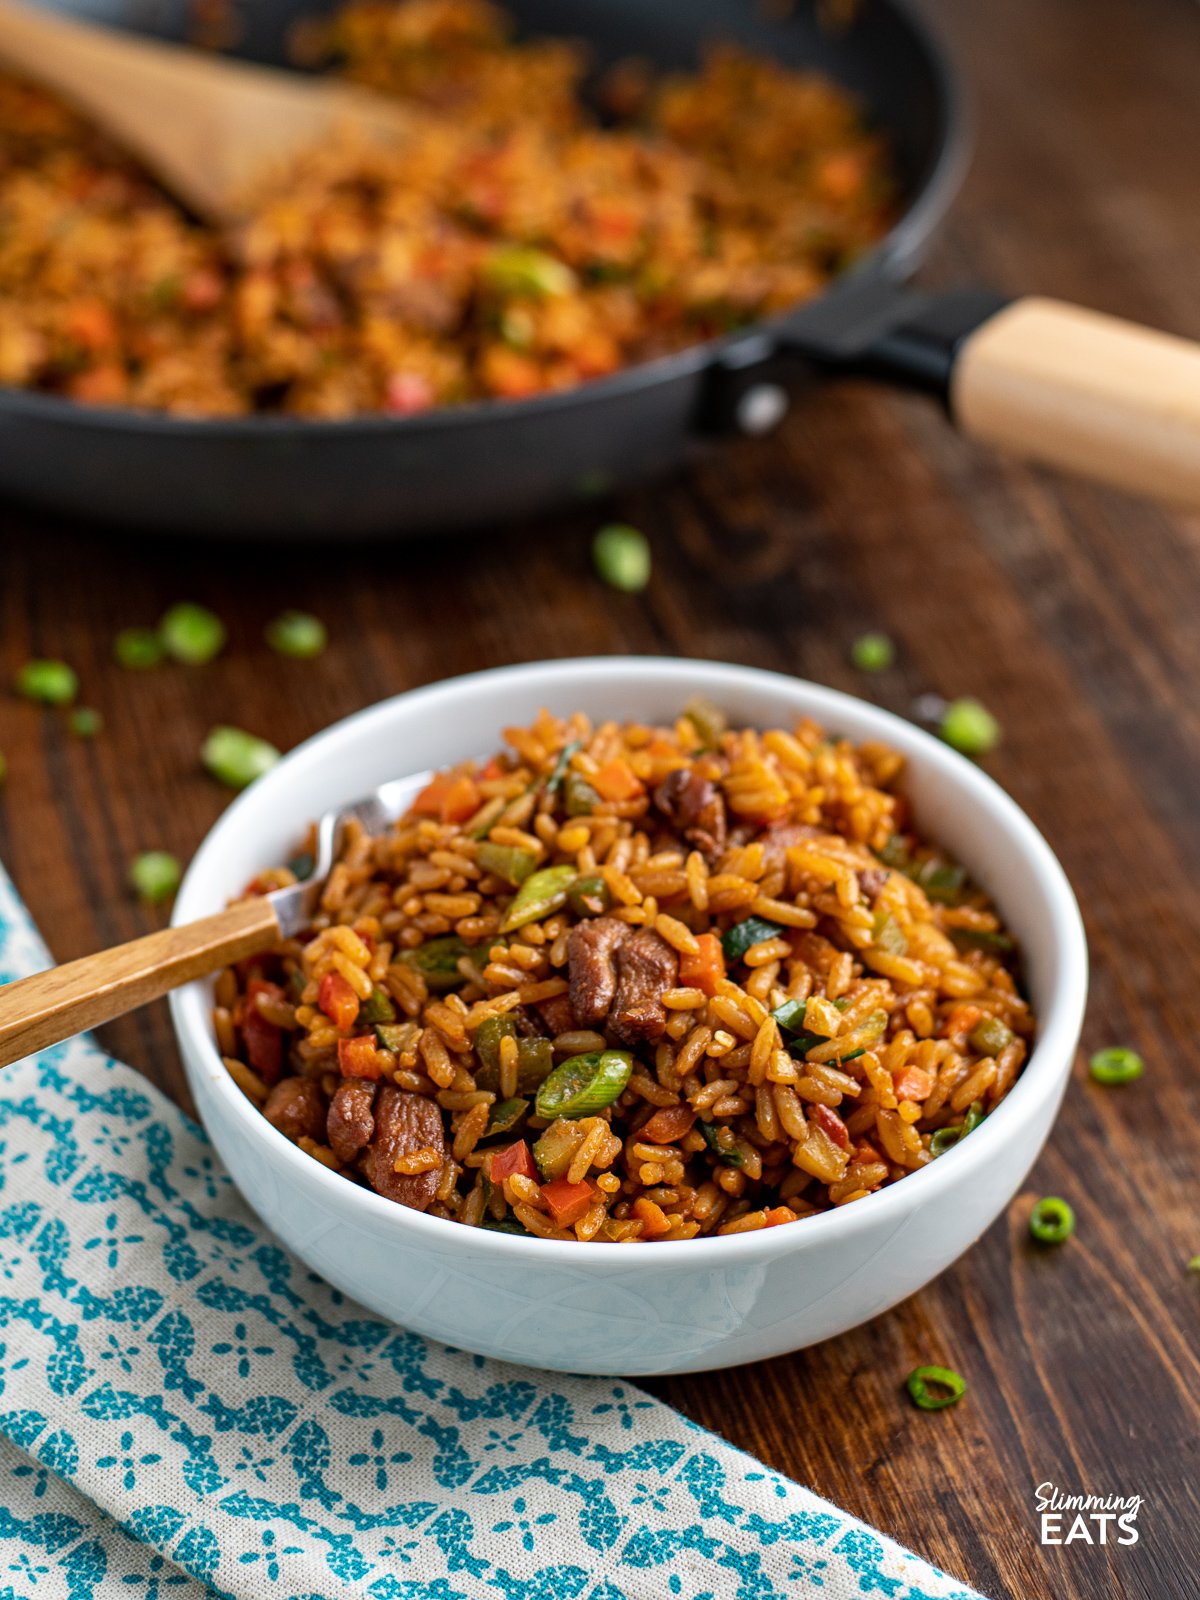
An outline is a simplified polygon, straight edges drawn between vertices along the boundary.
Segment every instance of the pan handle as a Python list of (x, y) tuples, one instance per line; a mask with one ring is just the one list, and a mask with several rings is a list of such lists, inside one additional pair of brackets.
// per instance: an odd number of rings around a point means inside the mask
[(928, 299), (915, 318), (885, 333), (853, 367), (941, 393), (955, 422), (969, 436), (1134, 492), (1200, 509), (1200, 344), (1051, 299), (1030, 296), (1003, 303), (978, 291), (960, 291)]

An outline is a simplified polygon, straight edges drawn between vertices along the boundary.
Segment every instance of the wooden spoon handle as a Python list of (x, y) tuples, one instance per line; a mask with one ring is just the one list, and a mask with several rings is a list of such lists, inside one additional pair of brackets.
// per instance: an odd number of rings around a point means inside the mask
[(0, 1066), (6, 1065), (138, 1007), (180, 985), (247, 956), (268, 949), (282, 937), (273, 907), (265, 897), (250, 897), (206, 918), (181, 927), (169, 928), (0, 987)]

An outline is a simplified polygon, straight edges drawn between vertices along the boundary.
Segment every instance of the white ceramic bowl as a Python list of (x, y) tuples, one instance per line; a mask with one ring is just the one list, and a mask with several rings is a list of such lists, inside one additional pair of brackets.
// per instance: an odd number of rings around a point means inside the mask
[(769, 726), (807, 715), (854, 739), (879, 738), (905, 753), (919, 829), (961, 859), (992, 895), (1022, 946), (1040, 1033), (1031, 1058), (1013, 1091), (971, 1137), (922, 1170), (859, 1202), (790, 1227), (642, 1248), (549, 1242), (466, 1228), (395, 1205), (321, 1167), (274, 1130), (237, 1089), (220, 1062), (210, 1021), (211, 985), (194, 984), (172, 995), (172, 1013), (194, 1099), (219, 1154), (265, 1224), (313, 1269), (375, 1313), (454, 1345), (519, 1363), (591, 1374), (669, 1373), (731, 1365), (791, 1351), (847, 1330), (913, 1293), (954, 1261), (992, 1222), (1017, 1190), (1047, 1136), (1063, 1094), (1081, 1027), (1087, 980), (1086, 947), (1078, 909), (1064, 874), (1043, 838), (1013, 802), (977, 768), (910, 724), (843, 694), (779, 675), (707, 662), (645, 658), (601, 658), (532, 664), (465, 677), (399, 696), (347, 719), (300, 746), (228, 808), (200, 848), (181, 887), (174, 920), (183, 923), (219, 908), (261, 868), (284, 859), (311, 818), (394, 777), (495, 748), (501, 726), (527, 723), (544, 705), (556, 713), (671, 721), (690, 696), (701, 693), (723, 706), (734, 724)]

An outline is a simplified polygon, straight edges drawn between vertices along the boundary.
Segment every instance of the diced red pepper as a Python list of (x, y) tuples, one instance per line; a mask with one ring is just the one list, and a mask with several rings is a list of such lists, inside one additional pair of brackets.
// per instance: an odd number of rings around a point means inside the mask
[(851, 1145), (848, 1129), (842, 1119), (828, 1107), (821, 1105), (809, 1106), (809, 1116), (828, 1136), (836, 1144), (841, 1148), (848, 1151)]
[(432, 817), (443, 822), (457, 823), (466, 820), (479, 808), (481, 797), (475, 782), (470, 777), (442, 774), (433, 779), (417, 796), (411, 809), (419, 815)]
[(661, 1109), (655, 1112), (638, 1132), (638, 1139), (654, 1145), (670, 1145), (688, 1133), (696, 1119), (696, 1112), (688, 1105), (680, 1104)]
[(726, 973), (725, 958), (720, 940), (716, 934), (706, 933), (697, 936), (698, 953), (683, 952), (680, 956), (679, 975), (681, 986), (696, 987), (710, 997), (716, 994), (718, 985)]
[(542, 1193), (555, 1225), (561, 1228), (571, 1227), (583, 1217), (593, 1202), (595, 1192), (592, 1184), (585, 1181), (572, 1184), (565, 1175), (543, 1186)]
[(385, 409), (395, 415), (415, 415), (427, 410), (433, 405), (435, 397), (432, 385), (424, 375), (413, 372), (400, 371), (391, 375), (385, 387)]
[(934, 1087), (934, 1079), (927, 1071), (909, 1065), (893, 1076), (894, 1091), (898, 1099), (920, 1102), (929, 1097)]
[(516, 1175), (520, 1175), (536, 1181), (538, 1175), (532, 1154), (525, 1140), (520, 1141), (491, 1153), (489, 1158), (488, 1175), (491, 1182), (498, 1187), (502, 1186), (504, 1179)]
[(603, 766), (590, 781), (592, 786), (603, 799), (612, 802), (621, 802), (634, 799), (645, 793), (644, 786), (624, 758), (616, 757)]
[(341, 1076), (375, 1081), (381, 1079), (383, 1063), (374, 1038), (371, 1034), (338, 1040), (338, 1062)]
[(359, 1013), (360, 1001), (351, 986), (340, 973), (332, 972), (325, 974), (320, 981), (318, 993), (318, 1006), (340, 1031), (353, 1027)]
[(798, 1216), (786, 1206), (780, 1206), (766, 1210), (764, 1227), (772, 1227), (798, 1221)]

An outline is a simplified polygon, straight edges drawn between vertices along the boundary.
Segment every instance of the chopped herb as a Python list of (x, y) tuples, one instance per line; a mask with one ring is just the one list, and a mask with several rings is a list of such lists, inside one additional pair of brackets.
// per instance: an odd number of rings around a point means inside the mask
[(1029, 1218), (1029, 1227), (1032, 1237), (1041, 1244), (1060, 1244), (1071, 1236), (1075, 1227), (1075, 1218), (1073, 1210), (1067, 1202), (1058, 1197), (1045, 1197), (1035, 1204)]
[(138, 855), (130, 865), (128, 877), (131, 886), (140, 897), (151, 904), (159, 904), (175, 894), (181, 879), (181, 867), (175, 856), (163, 851), (151, 851)]
[(622, 524), (613, 524), (601, 529), (593, 540), (593, 558), (596, 569), (600, 576), (609, 586), (624, 592), (635, 593), (645, 589), (650, 579), (652, 562), (651, 548), (645, 535), (633, 527)]
[(537, 1114), (549, 1120), (560, 1118), (576, 1119), (596, 1113), (615, 1101), (625, 1089), (632, 1071), (633, 1059), (629, 1051), (605, 1050), (570, 1057), (553, 1069), (538, 1089), (535, 1104)]
[(895, 647), (893, 641), (887, 635), (880, 632), (870, 632), (856, 639), (852, 645), (850, 654), (853, 665), (862, 672), (871, 673), (887, 670), (895, 661)]
[(921, 1410), (938, 1410), (957, 1403), (966, 1392), (967, 1386), (962, 1376), (948, 1368), (932, 1365), (915, 1368), (906, 1381), (907, 1390), (914, 1404)]
[(890, 868), (897, 870), (905, 870), (910, 860), (910, 850), (905, 836), (897, 833), (890, 836), (882, 848), (876, 852), (879, 859)]
[(240, 790), (271, 769), (280, 759), (280, 752), (268, 742), (237, 728), (223, 725), (212, 729), (204, 741), (201, 752), (203, 764), (213, 777), (232, 788)]
[(1106, 1086), (1118, 1086), (1135, 1081), (1144, 1074), (1145, 1065), (1141, 1056), (1127, 1047), (1116, 1046), (1100, 1050), (1092, 1055), (1089, 1062), (1090, 1073), (1095, 1081)]
[(772, 1012), (773, 1018), (781, 1028), (794, 1033), (802, 1032), (806, 1005), (806, 1000), (791, 999), (784, 1002)]
[(66, 706), (74, 700), (78, 690), (78, 676), (67, 663), (57, 660), (34, 660), (25, 664), (18, 672), (15, 685), (19, 693), (27, 698), (47, 705)]
[(311, 659), (320, 655), (326, 647), (328, 636), (325, 624), (316, 616), (297, 610), (290, 610), (282, 613), (268, 624), (265, 633), (266, 642), (277, 654), (297, 659)]
[(784, 932), (783, 927), (758, 916), (751, 916), (729, 928), (721, 937), (722, 946), (727, 960), (731, 963), (742, 959), (748, 950), (762, 941), (776, 937)]
[(696, 1126), (712, 1152), (726, 1165), (741, 1169), (744, 1165), (744, 1154), (732, 1143), (728, 1147), (722, 1143), (720, 1137), (721, 1125), (701, 1120)]
[(488, 1215), (477, 1225), (483, 1230), (515, 1235), (528, 1236), (528, 1231), (518, 1222), (513, 1218), (506, 1217), (498, 1220)]
[(214, 659), (225, 645), (226, 633), (224, 625), (213, 612), (195, 602), (180, 602), (170, 608), (159, 623), (159, 637), (165, 652), (175, 660), (188, 665), (202, 665)]
[(972, 757), (985, 755), (998, 745), (1001, 734), (1000, 726), (993, 714), (977, 700), (968, 697), (953, 701), (944, 709), (940, 724), (940, 733), (943, 740), (964, 755)]
[(114, 642), (114, 656), (119, 664), (129, 669), (142, 670), (155, 666), (163, 659), (164, 647), (158, 633), (150, 627), (128, 627), (118, 633)]
[(79, 738), (88, 739), (96, 736), (103, 726), (103, 719), (98, 711), (90, 707), (79, 707), (70, 712), (69, 725), (71, 732)]

